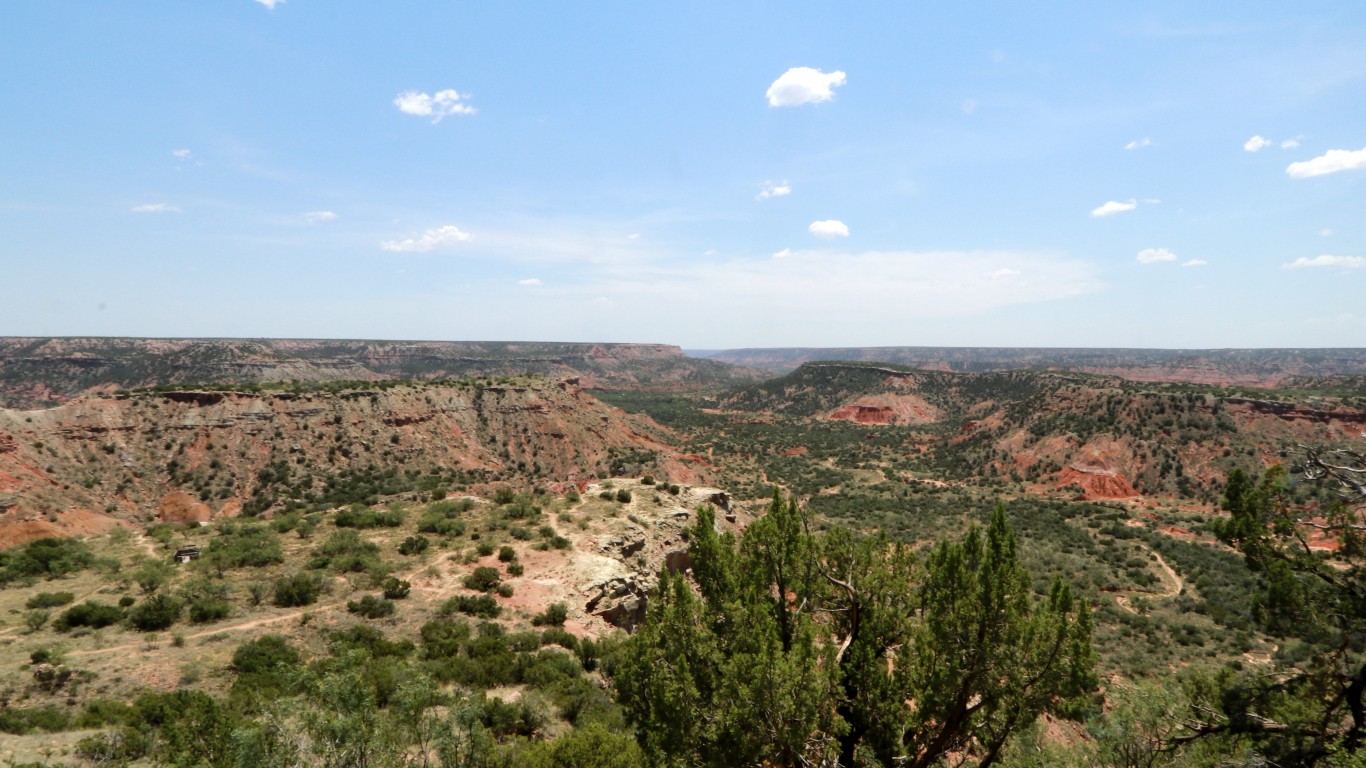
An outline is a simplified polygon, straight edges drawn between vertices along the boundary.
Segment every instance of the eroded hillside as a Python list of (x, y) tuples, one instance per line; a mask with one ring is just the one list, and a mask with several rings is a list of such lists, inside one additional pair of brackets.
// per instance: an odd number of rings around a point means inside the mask
[(682, 482), (698, 482), (701, 466), (672, 448), (673, 435), (646, 417), (630, 416), (593, 398), (574, 380), (517, 379), (500, 381), (481, 379), (435, 385), (379, 384), (361, 388), (298, 388), (294, 391), (175, 390), (88, 396), (50, 410), (0, 410), (0, 536), (7, 545), (53, 533), (88, 533), (107, 529), (114, 519), (190, 521), (277, 509), (322, 508), (398, 494), (458, 490), (498, 481), (560, 489), (620, 470), (645, 471)]
[(874, 472), (887, 479), (905, 473), (939, 482), (1002, 482), (1031, 493), (1085, 499), (1151, 499), (1209, 506), (1216, 503), (1229, 471), (1236, 467), (1257, 471), (1282, 460), (1297, 445), (1359, 441), (1366, 430), (1366, 404), (1348, 380), (1299, 380), (1299, 389), (1249, 392), (1197, 385), (1135, 382), (1112, 376), (1036, 371), (965, 373), (914, 370), (887, 363), (806, 363), (791, 374), (696, 402), (696, 411), (643, 408), (696, 437), (692, 450), (711, 450), (716, 463), (742, 467), (738, 475), (760, 473), (808, 495), (846, 486), (853, 471)]

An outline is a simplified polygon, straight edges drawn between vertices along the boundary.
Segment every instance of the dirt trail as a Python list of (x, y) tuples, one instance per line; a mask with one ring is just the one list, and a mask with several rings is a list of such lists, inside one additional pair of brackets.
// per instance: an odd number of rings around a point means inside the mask
[(155, 560), (161, 557), (156, 549), (156, 544), (146, 536), (144, 532), (137, 530), (134, 534), (134, 538), (139, 547), (145, 550), (148, 555)]
[[(345, 600), (332, 603), (311, 605), (304, 609), (280, 615), (256, 618), (224, 626), (213, 628), (183, 636), (187, 639), (196, 639), (230, 632), (254, 628), (297, 618), (306, 613), (317, 613), (326, 611), (345, 605)], [(145, 641), (141, 641), (100, 648), (69, 652), (68, 656), (92, 656), (139, 649), (145, 647)]]
[(1149, 551), (1154, 555), (1159, 566), (1165, 573), (1172, 584), (1170, 590), (1163, 593), (1159, 593), (1157, 596), (1170, 598), (1179, 595), (1184, 588), (1185, 584), (1184, 579), (1164, 560), (1160, 554), (1149, 548)]
[(1129, 598), (1129, 594), (1140, 594), (1146, 597), (1169, 599), (1178, 596), (1184, 590), (1185, 582), (1181, 575), (1172, 568), (1159, 553), (1144, 544), (1138, 544), (1154, 556), (1158, 566), (1164, 574), (1164, 587), (1162, 591), (1150, 591), (1134, 588), (1123, 590), (1115, 596), (1116, 604), (1122, 609), (1134, 614), (1139, 614), (1138, 610), (1132, 606)]
[[(334, 602), (311, 605), (299, 610), (279, 615), (254, 618), (223, 626), (211, 628), (183, 636), (186, 640), (197, 639), (237, 631), (246, 630), (299, 618), (306, 613), (316, 614), (344, 607), (348, 601), (339, 600)], [(108, 647), (70, 652), (68, 656), (92, 656), (121, 651), (135, 650), (144, 647), (145, 642), (133, 642)], [(400, 575), (400, 579), (411, 581), (417, 574), (427, 569), (431, 564), (425, 564), (407, 573)]]

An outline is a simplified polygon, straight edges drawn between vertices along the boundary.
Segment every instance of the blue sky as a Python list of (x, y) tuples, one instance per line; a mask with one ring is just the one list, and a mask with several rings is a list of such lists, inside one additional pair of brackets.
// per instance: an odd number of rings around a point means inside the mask
[(0, 261), (4, 282), (0, 334), (495, 339), (665, 342), (692, 348), (848, 345), (1134, 346), (1150, 347), (1366, 346), (1366, 6), (1359, 2), (1074, 4), (966, 3), (490, 3), (245, 0), (90, 2), (13, 0), (0, 13)]

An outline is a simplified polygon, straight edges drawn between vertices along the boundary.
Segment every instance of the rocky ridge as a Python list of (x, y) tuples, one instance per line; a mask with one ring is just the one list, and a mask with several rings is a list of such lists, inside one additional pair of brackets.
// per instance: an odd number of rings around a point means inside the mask
[(787, 374), (807, 362), (839, 360), (897, 364), (923, 370), (974, 373), (1015, 370), (1064, 371), (1119, 377), (1135, 381), (1182, 382), (1220, 386), (1271, 387), (1295, 383), (1309, 377), (1366, 375), (1366, 349), (1225, 349), (1191, 350), (1075, 348), (914, 347), (855, 347), (851, 348), (787, 348), (723, 350), (694, 354), (707, 359)]
[(558, 490), (582, 485), (621, 469), (652, 471), (657, 476), (691, 484), (704, 479), (705, 467), (673, 449), (674, 435), (645, 417), (629, 415), (590, 396), (576, 379), (498, 383), (483, 380), (447, 385), (407, 385), (310, 392), (260, 392), (188, 390), (86, 396), (56, 408), (30, 411), (0, 410), (0, 546), (89, 526), (89, 518), (146, 522), (156, 519), (202, 521), (247, 510), (261, 513), (281, 504), (367, 501), (389, 493), (502, 484)]
[(109, 390), (160, 385), (241, 384), (289, 381), (337, 381), (432, 380), (478, 376), (537, 375), (550, 378), (579, 377), (586, 388), (683, 390), (725, 385), (762, 378), (758, 372), (715, 361), (687, 358), (677, 346), (655, 344), (239, 339), (43, 338), (0, 337), (0, 406), (22, 409), (63, 403), (91, 389)]

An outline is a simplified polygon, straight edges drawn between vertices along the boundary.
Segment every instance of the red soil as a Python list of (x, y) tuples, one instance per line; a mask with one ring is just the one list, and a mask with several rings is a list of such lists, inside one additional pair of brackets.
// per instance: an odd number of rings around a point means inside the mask
[(1072, 465), (1065, 468), (1058, 474), (1058, 481), (1062, 486), (1073, 485), (1082, 488), (1082, 500), (1125, 499), (1141, 496), (1127, 479), (1117, 472), (1107, 468)]

